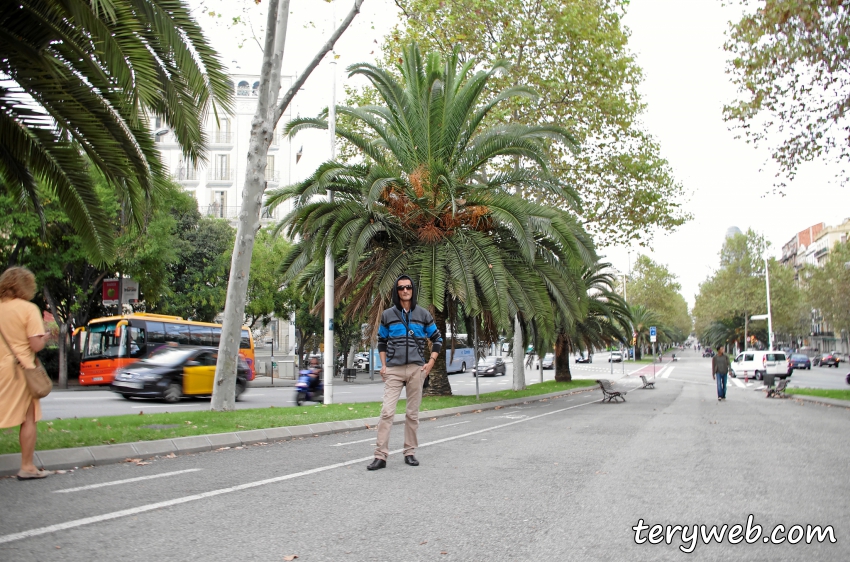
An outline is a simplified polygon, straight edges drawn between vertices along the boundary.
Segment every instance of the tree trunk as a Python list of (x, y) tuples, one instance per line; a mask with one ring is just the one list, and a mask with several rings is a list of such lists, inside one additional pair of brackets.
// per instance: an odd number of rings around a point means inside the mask
[(277, 123), (294, 96), (358, 13), (363, 0), (357, 0), (346, 18), (278, 103), (280, 88), (280, 75), (285, 44), (290, 0), (269, 0), (257, 108), (252, 123), (245, 183), (242, 195), (242, 203), (231, 265), (211, 407), (215, 411), (230, 411), (235, 409), (235, 389), (237, 360), (246, 300), (251, 260), (256, 234), (260, 226), (259, 217), (266, 185), (265, 172), (268, 151)]
[(516, 391), (524, 390), (526, 388), (525, 379), (525, 349), (523, 344), (522, 327), (519, 319), (517, 315), (514, 322), (513, 362), (513, 384), (512, 389)]
[(68, 363), (67, 359), (68, 355), (67, 350), (67, 344), (69, 331), (70, 317), (68, 321), (59, 323), (58, 352), (58, 368), (59, 370), (57, 383), (59, 387), (64, 389), (68, 387)]
[(445, 311), (440, 311), (435, 309), (433, 314), (435, 323), (443, 338), (444, 343), (443, 348), (438, 355), (433, 368), (430, 373), (429, 383), (429, 387), (424, 390), (423, 395), (428, 396), (451, 396), (452, 392), (447, 373), (446, 356), (445, 351), (450, 345), (446, 337), (446, 325), (447, 321)]
[(569, 343), (569, 339), (563, 334), (558, 334), (555, 346), (555, 354), (556, 358), (555, 365), (556, 369), (555, 374), (555, 381), (562, 382), (568, 382), (572, 380), (569, 362), (569, 358), (571, 350)]

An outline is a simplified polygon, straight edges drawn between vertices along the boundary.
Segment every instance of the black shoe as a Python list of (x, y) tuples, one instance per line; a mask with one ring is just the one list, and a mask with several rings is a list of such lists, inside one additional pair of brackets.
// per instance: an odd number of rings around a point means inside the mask
[(371, 464), (367, 466), (367, 470), (371, 471), (386, 468), (386, 461), (381, 459), (375, 458)]
[(404, 462), (408, 465), (413, 466), (417, 466), (419, 465), (419, 461), (413, 455), (409, 455), (404, 457)]

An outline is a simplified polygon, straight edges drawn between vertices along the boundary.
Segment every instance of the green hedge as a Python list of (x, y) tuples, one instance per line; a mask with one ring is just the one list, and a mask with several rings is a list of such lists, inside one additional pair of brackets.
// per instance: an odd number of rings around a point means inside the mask
[[(59, 368), (59, 352), (58, 347), (49, 347), (44, 349), (37, 354), (44, 366), (49, 376), (54, 380), (58, 380)], [(80, 358), (78, 353), (68, 350), (68, 380), (74, 380), (79, 378), (80, 368)]]

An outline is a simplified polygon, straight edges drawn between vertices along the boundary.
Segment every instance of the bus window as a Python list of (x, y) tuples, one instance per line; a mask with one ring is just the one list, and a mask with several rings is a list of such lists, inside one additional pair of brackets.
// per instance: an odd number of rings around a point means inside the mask
[[(90, 325), (88, 332), (89, 333), (84, 351), (84, 358), (105, 358), (126, 357), (126, 346), (122, 347), (121, 342), (122, 336), (115, 337), (115, 329), (118, 323), (114, 321), (112, 322), (104, 322)], [(122, 330), (122, 335), (126, 334), (126, 330)]]
[(148, 343), (157, 344), (166, 342), (165, 328), (163, 322), (156, 322), (146, 321), (147, 335), (147, 339)]
[(128, 356), (135, 358), (143, 357), (147, 353), (147, 348), (144, 329), (130, 326), (124, 330), (128, 333), (128, 340), (130, 352)]
[(221, 329), (220, 325), (212, 328), (212, 345), (219, 348), (221, 337)]
[(190, 325), (178, 325), (179, 333), (178, 345), (190, 345), (191, 340)]
[(165, 331), (165, 341), (179, 343), (180, 341), (180, 325), (171, 323), (164, 323)]
[(212, 345), (212, 332), (210, 327), (204, 326), (190, 326), (190, 345), (207, 346)]
[(242, 330), (241, 335), (240, 345), (240, 349), (251, 349), (251, 344), (250, 335), (247, 330)]

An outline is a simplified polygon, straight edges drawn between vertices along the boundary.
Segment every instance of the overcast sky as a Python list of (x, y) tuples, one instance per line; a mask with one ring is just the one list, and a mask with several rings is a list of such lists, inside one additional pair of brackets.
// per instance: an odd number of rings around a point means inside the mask
[[(720, 0), (631, 0), (625, 22), (631, 32), (630, 47), (646, 76), (640, 89), (648, 108), (643, 120), (645, 128), (655, 137), (687, 195), (684, 206), (695, 218), (672, 234), (656, 234), (651, 249), (631, 248), (631, 263), (639, 251), (668, 266), (680, 280), (684, 297), (692, 305), (699, 285), (716, 267), (725, 232), (731, 226), (759, 231), (772, 243), (772, 254), (778, 256), (782, 245), (799, 231), (815, 223), (838, 224), (850, 215), (842, 188), (833, 177), (837, 166), (818, 161), (802, 168), (784, 196), (773, 194), (775, 166), (768, 160), (767, 146), (757, 149), (734, 136), (722, 119), (721, 106), (735, 98), (735, 90), (725, 72), (726, 54), (722, 48), (729, 20), (737, 19), (738, 9), (722, 6)], [(365, 0), (362, 13), (337, 45), (337, 103), (343, 100), (344, 69), (353, 62), (372, 61), (380, 54), (380, 43), (397, 20), (395, 5), (389, 0)], [(292, 1), (283, 74), (300, 73), (328, 35), (331, 6), (322, 0)], [(226, 17), (214, 19), (201, 12), (202, 0), (193, 0), (198, 16), (226, 63), (236, 60), (242, 72), (258, 73), (261, 60), (260, 49), (250, 40), (239, 50), (237, 39), (246, 28), (227, 29), (222, 25), (241, 2), (206, 0), (207, 8), (222, 11)], [(293, 114), (312, 115), (330, 103), (330, 56), (326, 58), (294, 101)], [(329, 155), (328, 137), (313, 133), (300, 135), (293, 144), (304, 147), (304, 156), (293, 172), (293, 181), (305, 176)], [(628, 270), (629, 248), (615, 247), (600, 250), (621, 271)], [(336, 20), (341, 20), (353, 4), (349, 0), (336, 0)], [(249, 1), (257, 30), (264, 20), (259, 10)]]

